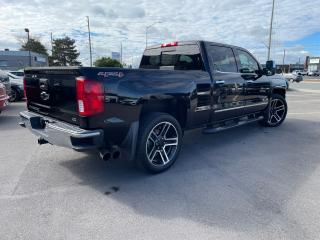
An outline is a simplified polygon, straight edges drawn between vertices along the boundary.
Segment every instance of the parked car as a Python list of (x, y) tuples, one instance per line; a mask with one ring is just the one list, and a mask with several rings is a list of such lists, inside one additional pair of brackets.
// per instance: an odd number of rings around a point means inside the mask
[(30, 68), (25, 69), (25, 85), (28, 111), (21, 112), (21, 126), (27, 128), (38, 137), (38, 144), (48, 143), (81, 151), (96, 149), (104, 160), (122, 157), (136, 162), (138, 166), (152, 173), (158, 173), (166, 170), (177, 160), (182, 144), (183, 131), (203, 127), (203, 132), (208, 134), (256, 121), (266, 127), (277, 127), (285, 120), (287, 112), (286, 93), (286, 83), (274, 75), (273, 61), (268, 61), (264, 70), (251, 53), (241, 47), (203, 41), (176, 42), (149, 47), (145, 50), (140, 65), (139, 69), (80, 67)]
[(307, 76), (308, 72), (307, 70), (301, 70), (300, 72), (302, 76)]
[(288, 80), (281, 74), (276, 74), (275, 77), (277, 77), (278, 81), (282, 82), (285, 81), (286, 85), (286, 89), (287, 91), (290, 87), (290, 84)]
[(18, 70), (20, 71), (8, 71), (7, 73), (9, 77), (10, 81), (16, 81), (23, 84), (24, 72), (23, 70)]
[(283, 75), (288, 81), (293, 82), (299, 82), (303, 81), (303, 77), (300, 73), (300, 76), (299, 74), (291, 73), (284, 73)]
[(7, 73), (1, 70), (0, 71), (0, 84), (1, 82), (4, 86), (5, 84), (6, 91), (8, 96), (10, 96), (11, 92), (11, 84), (8, 76)]
[(9, 98), (7, 94), (5, 85), (0, 82), (0, 114), (8, 104), (8, 100)]
[(295, 70), (291, 72), (294, 74), (305, 76), (309, 73), (308, 72), (304, 70)]
[(10, 99), (8, 99), (12, 102), (18, 101), (24, 98), (24, 89), (23, 85), (24, 71), (8, 71), (7, 74), (10, 80), (11, 86), (11, 90)]
[(308, 74), (308, 76), (320, 76), (320, 71), (309, 71)]

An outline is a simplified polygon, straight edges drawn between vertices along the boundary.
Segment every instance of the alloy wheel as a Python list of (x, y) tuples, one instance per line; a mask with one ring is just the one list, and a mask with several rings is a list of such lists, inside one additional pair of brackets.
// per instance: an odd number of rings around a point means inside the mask
[(12, 90), (9, 97), (11, 98), (9, 98), (10, 102), (12, 102), (16, 101), (17, 97), (17, 94), (15, 90)]
[(273, 99), (271, 102), (269, 111), (268, 122), (271, 125), (275, 125), (282, 121), (285, 115), (286, 108), (284, 102), (280, 99)]
[(176, 128), (172, 123), (166, 121), (158, 123), (155, 127), (153, 127), (148, 136), (146, 144), (146, 154), (149, 162), (155, 166), (160, 167), (165, 165), (169, 163), (174, 157), (177, 150), (179, 141), (178, 132)]

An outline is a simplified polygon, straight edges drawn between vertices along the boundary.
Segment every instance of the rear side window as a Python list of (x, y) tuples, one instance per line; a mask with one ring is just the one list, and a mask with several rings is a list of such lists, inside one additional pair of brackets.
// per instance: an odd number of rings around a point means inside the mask
[(211, 64), (213, 67), (214, 71), (227, 72), (237, 72), (237, 67), (235, 57), (232, 49), (228, 47), (219, 46), (211, 45), (209, 48), (209, 53)]
[(185, 45), (161, 48), (149, 49), (145, 51), (141, 61), (140, 68), (149, 69), (155, 69), (188, 70), (204, 70), (204, 67), (199, 48), (196, 44), (189, 45)]
[(259, 66), (257, 62), (250, 54), (245, 51), (237, 49), (236, 48), (236, 53), (238, 57), (239, 65), (239, 71), (242, 72), (251, 73), (255, 73), (255, 71), (259, 70)]

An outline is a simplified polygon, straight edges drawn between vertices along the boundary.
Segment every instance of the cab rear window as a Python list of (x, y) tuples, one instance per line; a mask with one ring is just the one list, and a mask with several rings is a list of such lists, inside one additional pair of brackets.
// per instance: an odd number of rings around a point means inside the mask
[(141, 61), (140, 68), (147, 69), (155, 69), (178, 70), (204, 70), (204, 66), (198, 45), (193, 44), (185, 45), (168, 47), (160, 48), (149, 49), (145, 51)]

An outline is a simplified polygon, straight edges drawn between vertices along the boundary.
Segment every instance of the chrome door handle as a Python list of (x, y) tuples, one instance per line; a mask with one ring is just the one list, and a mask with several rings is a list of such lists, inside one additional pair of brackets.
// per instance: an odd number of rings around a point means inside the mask
[(224, 84), (226, 82), (223, 80), (219, 80), (214, 83), (218, 84)]
[(255, 81), (251, 80), (247, 80), (246, 83), (253, 83)]

